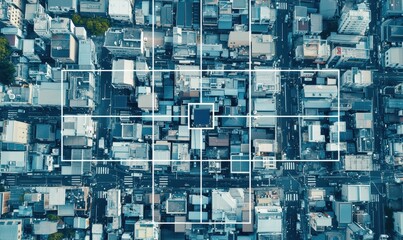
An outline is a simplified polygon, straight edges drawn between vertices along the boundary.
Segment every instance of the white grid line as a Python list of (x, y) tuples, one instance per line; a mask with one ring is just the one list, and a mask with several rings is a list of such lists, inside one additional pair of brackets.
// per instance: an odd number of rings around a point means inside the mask
[[(203, 16), (202, 12), (203, 6), (203, 1), (200, 0), (200, 61), (200, 85), (202, 86), (202, 82), (203, 72), (248, 72), (250, 85), (249, 90), (251, 96), (251, 81), (252, 72), (268, 72), (273, 71), (302, 72), (303, 70), (262, 69), (256, 69), (252, 70), (251, 45), (252, 32), (251, 29), (251, 1), (249, 1), (249, 47), (249, 70), (243, 70), (236, 69), (232, 70), (203, 70), (202, 61), (203, 54), (202, 49), (202, 24)], [(251, 118), (253, 117), (257, 118), (262, 117), (278, 117), (276, 118), (289, 117), (306, 118), (337, 117), (335, 116), (305, 116), (301, 115), (293, 116), (251, 116), (251, 98), (249, 96), (249, 108), (250, 116), (214, 116), (217, 117), (246, 117), (249, 121), (249, 142), (251, 142)], [(152, 53), (152, 70), (130, 70), (128, 71), (140, 72), (147, 71), (152, 73), (152, 84), (154, 89), (154, 72), (193, 72), (196, 70), (179, 70), (175, 69), (171, 70), (156, 70), (154, 63), (154, 47)], [(139, 160), (142, 161), (152, 161), (152, 169), (153, 167), (152, 176), (153, 185), (152, 192), (153, 196), (152, 213), (152, 222), (155, 224), (171, 224), (173, 223), (155, 222), (154, 214), (155, 200), (154, 196), (155, 192), (154, 185), (155, 178), (154, 173), (154, 160)], [(97, 70), (89, 70), (73, 69), (69, 70), (61, 70), (62, 80), (62, 84), (64, 72), (82, 72), (86, 71), (93, 72), (111, 72), (112, 70), (101, 69)], [(153, 112), (151, 117), (153, 124), (152, 142), (154, 146), (154, 122), (155, 124), (154, 98), (152, 99), (153, 105)], [(155, 17), (155, 10), (152, 15), (152, 25), (153, 47), (154, 45)], [(322, 72), (331, 72), (338, 71), (338, 85), (340, 85), (340, 71), (335, 69), (323, 69)], [(340, 122), (340, 88), (339, 86), (338, 107), (338, 122)], [(249, 185), (249, 201), (251, 205), (251, 170), (250, 168), (249, 177), (250, 178)], [(250, 204), (249, 219), (248, 223), (238, 222), (233, 222), (235, 224), (251, 224), (251, 206)], [(308, 162), (312, 161), (325, 162), (322, 160), (288, 160), (293, 162), (297, 161), (302, 162)], [(63, 157), (63, 121), (61, 121), (62, 131), (62, 135), (61, 142), (62, 146), (61, 152)], [(251, 144), (249, 144), (249, 161), (254, 162), (252, 159)], [(338, 155), (340, 160), (340, 131), (338, 131), (339, 144), (338, 147)], [(200, 164), (200, 171), (202, 172), (202, 162), (207, 160), (202, 160), (202, 145), (200, 151), (200, 157), (202, 161)], [(196, 222), (175, 222), (172, 224), (193, 224)], [(150, 116), (123, 116), (117, 115), (116, 117), (137, 117), (146, 118)], [(200, 198), (202, 198), (202, 173), (200, 177), (201, 192), (200, 193)], [(63, 87), (61, 87), (61, 102), (63, 102)], [(188, 117), (186, 116), (164, 116), (157, 116), (160, 117)], [(97, 116), (91, 115), (91, 117), (114, 117), (116, 116)], [(200, 222), (202, 222), (202, 207), (200, 210)], [(128, 161), (134, 161), (132, 160), (112, 160), (117, 162)], [(155, 0), (152, 0), (152, 8), (155, 9)], [(61, 116), (64, 117), (63, 105), (61, 108)], [(215, 222), (218, 224), (226, 224), (231, 222)], [(95, 160), (91, 159), (90, 161), (111, 161), (109, 160)], [(202, 92), (200, 92), (200, 102), (202, 102)], [(283, 162), (287, 162), (287, 160), (280, 160)], [(328, 160), (337, 162), (338, 160)], [(115, 70), (118, 71), (127, 71), (125, 70)], [(202, 141), (203, 134), (201, 134), (201, 139)], [(70, 163), (76, 160), (71, 160)], [(210, 223), (202, 223), (205, 224), (212, 224)], [(84, 160), (77, 160), (81, 162)], [(199, 90), (202, 91), (203, 87)], [(153, 95), (155, 92), (153, 89)]]
[(203, 185), (202, 187), (203, 173), (203, 160), (202, 156), (203, 144), (203, 130), (200, 130), (200, 179), (199, 177), (200, 183), (200, 202), (200, 221), (198, 222), (202, 223), (203, 221), (202, 217), (203, 215), (203, 210), (202, 205), (203, 207), (202, 201)]

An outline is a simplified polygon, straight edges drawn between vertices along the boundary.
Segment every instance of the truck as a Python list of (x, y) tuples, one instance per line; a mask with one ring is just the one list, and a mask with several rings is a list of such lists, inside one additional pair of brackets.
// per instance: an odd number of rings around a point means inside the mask
[(142, 173), (131, 173), (131, 176), (141, 178), (142, 177)]
[(99, 140), (98, 145), (99, 149), (104, 149), (105, 147), (105, 141), (103, 137), (102, 136)]

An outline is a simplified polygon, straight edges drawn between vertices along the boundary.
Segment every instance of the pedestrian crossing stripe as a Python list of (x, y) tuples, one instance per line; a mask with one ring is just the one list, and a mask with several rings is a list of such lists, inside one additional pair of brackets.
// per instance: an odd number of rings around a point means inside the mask
[(287, 193), (285, 196), (285, 200), (288, 201), (298, 201), (299, 199), (299, 197), (297, 193)]
[(80, 185), (82, 184), (81, 177), (82, 176), (73, 176), (71, 177), (72, 185)]
[(307, 179), (307, 184), (310, 186), (316, 186), (316, 177), (314, 176), (308, 176)]
[(379, 202), (379, 195), (377, 194), (371, 194), (371, 201), (374, 202)]
[(6, 176), (6, 179), (7, 185), (14, 186), (12, 185), (16, 185), (16, 180), (15, 176)]
[(124, 183), (127, 185), (132, 185), (133, 183), (133, 177), (129, 176), (125, 176), (124, 179)]
[(283, 162), (284, 169), (287, 170), (295, 170), (295, 163), (293, 162), (285, 162), (284, 164)]
[(107, 198), (107, 192), (105, 191), (101, 191), (97, 192), (97, 197), (98, 199), (103, 198)]
[(277, 8), (278, 9), (283, 10), (287, 10), (287, 3), (285, 2), (279, 2)]
[(96, 167), (96, 174), (105, 175), (109, 174), (109, 168), (107, 167)]
[(167, 186), (168, 184), (168, 176), (160, 176), (159, 179), (159, 185), (162, 186)]

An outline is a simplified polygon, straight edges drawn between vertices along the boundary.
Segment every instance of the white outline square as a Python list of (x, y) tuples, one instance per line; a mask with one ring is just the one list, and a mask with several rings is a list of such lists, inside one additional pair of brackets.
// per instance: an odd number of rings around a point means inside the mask
[[(188, 103), (188, 126), (189, 130), (210, 130), (215, 129), (214, 120), (215, 120), (214, 107), (214, 103)], [(191, 128), (190, 125), (191, 120), (190, 115), (190, 109), (192, 105), (202, 105), (206, 106), (211, 105), (212, 107), (212, 114), (211, 118), (212, 122), (212, 127), (198, 128)]]

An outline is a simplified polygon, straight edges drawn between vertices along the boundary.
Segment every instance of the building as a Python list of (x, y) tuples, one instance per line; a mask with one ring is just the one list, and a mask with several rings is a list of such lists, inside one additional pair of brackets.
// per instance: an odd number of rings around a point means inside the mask
[(402, 16), (403, 12), (403, 0), (384, 0), (386, 1), (382, 1), (382, 14), (385, 18), (388, 17), (398, 17)]
[(158, 111), (159, 107), (157, 94), (155, 93), (152, 93), (148, 94), (142, 94), (138, 95), (138, 108), (139, 108), (144, 111), (148, 112), (153, 111)]
[(403, 47), (391, 47), (385, 52), (384, 59), (384, 66), (388, 68), (401, 69), (403, 68)]
[(174, 84), (174, 96), (181, 96), (182, 98), (199, 97), (200, 85), (200, 77), (199, 67), (197, 66), (183, 65), (176, 65), (175, 68), (178, 71), (175, 71)]
[(42, 221), (40, 220), (33, 223), (33, 233), (36, 235), (50, 235), (57, 232), (58, 229), (57, 228), (58, 223), (55, 221)]
[(231, 49), (236, 48), (244, 47), (248, 47), (249, 45), (249, 32), (243, 31), (231, 31), (229, 34), (227, 47)]
[(362, 184), (363, 185), (349, 184), (343, 184), (342, 187), (342, 199), (343, 201), (352, 202), (369, 202), (371, 198), (371, 190), (370, 185), (366, 185)]
[(26, 123), (14, 120), (6, 120), (4, 121), (3, 122), (3, 130), (1, 134), (1, 142), (6, 143), (28, 144), (30, 137), (30, 125)]
[(77, 12), (78, 2), (77, 0), (48, 0), (47, 3), (47, 10), (55, 14), (73, 13)]
[(281, 206), (267, 205), (269, 206), (255, 206), (255, 212), (256, 232), (259, 238), (257, 239), (281, 239), (282, 234), (283, 230), (283, 214)]
[(131, 89), (135, 87), (134, 70), (134, 65), (135, 65), (133, 60), (119, 59), (117, 60), (113, 60), (112, 65), (112, 85), (114, 88)]
[(338, 94), (338, 89), (336, 85), (304, 85), (303, 88), (304, 97), (307, 98), (311, 99), (320, 98), (328, 98), (332, 99), (337, 98)]
[(338, 225), (340, 227), (347, 225), (345, 224), (350, 224), (353, 220), (353, 206), (351, 202), (334, 202), (333, 205), (333, 207)]
[(385, 20), (382, 24), (381, 33), (381, 41), (392, 42), (403, 42), (403, 20), (402, 18), (399, 18), (395, 19), (389, 19)]
[(136, 222), (134, 228), (134, 239), (149, 240), (161, 239), (160, 238), (160, 231), (158, 225), (154, 224), (152, 223), (154, 222), (144, 220), (140, 220)]
[(8, 27), (15, 27), (19, 29), (22, 29), (23, 19), (24, 21), (24, 15), (20, 8), (11, 2), (7, 0), (0, 0), (0, 22), (1, 22)]
[(319, 212), (313, 212), (309, 213), (309, 223), (313, 230), (314, 230), (317, 232), (324, 232), (326, 229), (327, 228), (332, 226), (332, 217), (329, 215), (325, 213)]
[(7, 240), (9, 239), (18, 240), (22, 240), (23, 230), (23, 224), (21, 219), (0, 219), (0, 225), (1, 239)]
[(87, 148), (92, 147), (93, 142), (94, 126), (93, 120), (89, 116), (79, 115), (77, 116), (66, 116), (63, 118), (63, 122), (62, 126), (63, 130), (63, 145), (68, 147), (77, 148)]
[(371, 129), (373, 125), (373, 117), (372, 113), (364, 113), (360, 112), (354, 114), (355, 126), (358, 129)]
[(68, 98), (67, 94), (64, 94), (63, 98), (59, 95), (61, 95), (61, 87), (65, 90), (69, 89), (68, 88), (68, 84), (67, 82), (63, 83), (55, 82), (43, 82), (39, 85), (35, 86), (36, 93), (36, 97), (34, 98), (37, 102), (38, 105), (43, 106), (53, 106), (57, 107), (66, 106), (67, 98)]
[(395, 212), (393, 213), (394, 225), (394, 230), (399, 237), (403, 237), (403, 212)]
[(190, 0), (181, 0), (176, 2), (176, 9), (180, 9), (181, 10), (177, 10), (176, 19), (176, 26), (181, 28), (188, 29), (192, 28), (193, 24), (193, 13), (192, 15), (193, 9), (193, 2)]
[(50, 39), (52, 35), (51, 30), (50, 32), (51, 27), (51, 23), (52, 19), (48, 14), (44, 13), (37, 15), (34, 20), (34, 25), (33, 30), (36, 34), (42, 38), (46, 39)]
[(277, 149), (277, 145), (276, 141), (268, 139), (254, 139), (253, 142), (253, 146), (255, 150), (255, 156), (268, 156), (273, 155), (276, 153)]
[(132, 23), (133, 21), (133, 2), (130, 0), (109, 0), (109, 2), (108, 13), (111, 19), (116, 21), (123, 22), (127, 22)]
[(358, 45), (360, 46), (354, 47), (336, 47), (332, 49), (331, 55), (327, 63), (329, 67), (344, 68), (359, 67), (363, 67), (369, 61), (370, 57), (370, 52), (368, 48), (362, 44)]
[(364, 239), (373, 240), (374, 238), (374, 232), (366, 226), (354, 222), (352, 223), (347, 225), (346, 234), (346, 240), (351, 240)]
[(105, 239), (103, 237), (103, 225), (101, 224), (92, 224), (91, 233), (92, 231), (92, 239), (95, 240), (101, 240)]
[(114, 57), (121, 57), (134, 58), (143, 55), (144, 51), (144, 43), (143, 30), (139, 29), (130, 28), (118, 29), (109, 28), (105, 33), (104, 47), (108, 49)]
[(72, 20), (68, 18), (58, 17), (51, 19), (51, 21), (50, 30), (52, 34), (70, 34), (74, 35), (75, 33), (75, 26)]
[(304, 35), (303, 37), (303, 41), (302, 45), (298, 45), (295, 50), (295, 53), (296, 59), (300, 61), (305, 60), (310, 60), (314, 62), (315, 63), (321, 64), (325, 64), (327, 61), (330, 55), (330, 47), (326, 40), (321, 40), (320, 36), (316, 36)]
[(295, 6), (294, 9), (293, 28), (293, 33), (297, 35), (303, 35), (309, 32), (309, 25), (308, 8), (304, 6)]
[(234, 223), (241, 220), (242, 214), (242, 208), (244, 204), (245, 198), (244, 190), (241, 188), (230, 188), (229, 191), (212, 190), (212, 220), (220, 222), (229, 222)]
[(9, 209), (10, 192), (0, 192), (0, 216), (9, 212), (10, 208)]
[(358, 10), (350, 10), (343, 12), (340, 18), (338, 30), (338, 33), (345, 34), (361, 35), (365, 35), (366, 32), (369, 27), (369, 24), (371, 20), (371, 13), (365, 3), (362, 3), (357, 5)]
[[(79, 40), (79, 41), (78, 64), (83, 68), (87, 70), (94, 69), (95, 69), (95, 64), (97, 64), (98, 63), (97, 58), (97, 54), (93, 40), (88, 38), (89, 39), (85, 39)], [(81, 28), (76, 27), (76, 30)]]
[(17, 173), (24, 173), (27, 171), (28, 157), (28, 152), (26, 151), (0, 151), (0, 172)]
[(121, 190), (119, 189), (109, 189), (107, 192), (107, 199), (106, 213), (106, 217), (120, 217), (122, 212), (121, 195)]
[(280, 71), (276, 71), (275, 69), (265, 68), (261, 67), (261, 68), (257, 67), (255, 68), (259, 70), (253, 72), (252, 75), (252, 96), (271, 96), (279, 93), (281, 89), (281, 75)]
[[(265, 33), (269, 31), (274, 25), (277, 17), (277, 10), (269, 7), (267, 2), (266, 4), (266, 2), (259, 4), (255, 2), (255, 3), (256, 4), (252, 5), (251, 18), (251, 27), (253, 32), (258, 32)], [(232, 18), (230, 15), (231, 19), (231, 26), (232, 24)], [(223, 5), (227, 7), (225, 4), (221, 4)], [(220, 14), (221, 16), (221, 12), (220, 10)]]
[(268, 34), (252, 34), (251, 39), (252, 48), (251, 50), (252, 58), (256, 58), (263, 59), (269, 61), (273, 60), (273, 59), (276, 54), (276, 45), (273, 36)]
[(170, 198), (166, 200), (166, 212), (167, 214), (178, 215), (183, 215), (187, 214), (187, 202), (186, 197), (182, 196), (178, 197), (174, 196), (170, 196)]
[[(111, 147), (112, 155), (112, 159), (123, 160), (127, 160), (121, 162), (122, 165), (129, 166), (133, 170), (145, 171), (149, 171), (150, 150), (150, 146), (148, 143), (128, 142), (113, 142)], [(128, 160), (134, 160), (132, 161), (126, 161)]]
[(315, 14), (311, 13), (310, 16), (310, 33), (316, 35), (321, 34), (323, 30), (323, 18), (321, 14)]
[(93, 14), (106, 15), (108, 10), (108, 0), (96, 0), (98, 1), (90, 0), (80, 0), (79, 2), (80, 10), (80, 14)]
[(373, 167), (372, 156), (370, 155), (346, 155), (344, 159), (344, 167), (345, 171), (373, 171)]
[(372, 85), (373, 81), (372, 76), (372, 72), (369, 70), (360, 70), (357, 68), (353, 68), (350, 70), (348, 70), (342, 75), (341, 80), (342, 87), (347, 88), (352, 88), (361, 89), (369, 86)]
[(325, 142), (326, 140), (326, 139), (325, 135), (321, 134), (321, 125), (319, 121), (316, 121), (309, 125), (308, 126), (308, 141), (311, 142)]
[(70, 34), (65, 33), (63, 34), (53, 34), (51, 40), (51, 57), (56, 61), (62, 63), (76, 63), (77, 61), (78, 44), (77, 41), (74, 36)]

